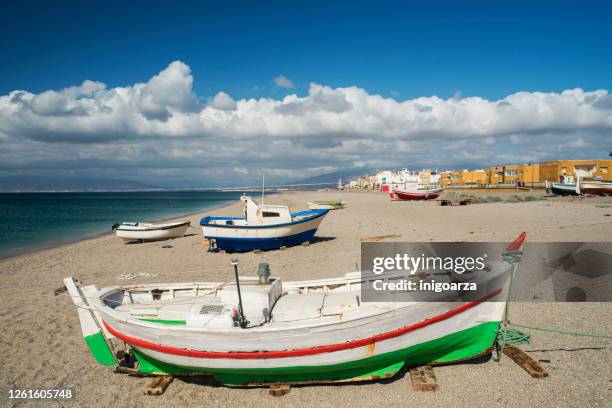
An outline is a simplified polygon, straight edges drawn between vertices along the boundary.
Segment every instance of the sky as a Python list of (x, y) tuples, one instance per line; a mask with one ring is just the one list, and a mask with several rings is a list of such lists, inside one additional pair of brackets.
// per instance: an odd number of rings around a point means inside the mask
[(259, 180), (263, 171), (271, 181), (283, 182), (350, 168), (432, 167), (442, 169), (573, 158), (606, 158), (612, 147), (612, 74), (612, 6), (610, 2), (439, 2), (177, 2), (170, 7), (167, 2), (25, 2), (2, 3), (0, 17), (0, 176), (31, 175), (123, 178), (170, 187), (243, 184)]

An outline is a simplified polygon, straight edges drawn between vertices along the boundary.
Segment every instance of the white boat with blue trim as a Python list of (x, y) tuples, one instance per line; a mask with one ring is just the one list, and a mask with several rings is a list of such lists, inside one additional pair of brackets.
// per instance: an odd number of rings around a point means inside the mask
[(228, 217), (206, 216), (201, 219), (200, 223), (204, 236), (209, 242), (209, 251), (223, 250), (233, 252), (241, 252), (255, 250), (267, 250), (298, 245), (312, 240), (320, 224), (328, 211), (323, 209), (307, 210), (291, 214), (288, 206), (260, 204), (255, 201), (249, 196), (244, 195), (240, 198), (244, 203), (244, 217)]
[(548, 194), (558, 195), (565, 196), (577, 196), (581, 194), (578, 184), (574, 181), (573, 176), (566, 175), (562, 175), (560, 178), (560, 182), (551, 182), (545, 181), (546, 186), (546, 190)]

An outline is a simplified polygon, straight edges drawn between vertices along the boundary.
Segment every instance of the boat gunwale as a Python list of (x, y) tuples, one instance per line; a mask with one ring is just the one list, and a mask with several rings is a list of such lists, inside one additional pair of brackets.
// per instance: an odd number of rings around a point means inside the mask
[(115, 231), (138, 232), (154, 231), (163, 230), (167, 230), (176, 228), (184, 226), (188, 226), (192, 223), (189, 221), (184, 222), (171, 223), (163, 224), (153, 224), (152, 223), (153, 227), (147, 227), (143, 229), (136, 229), (134, 228), (130, 229), (126, 229), (119, 227), (115, 228)]
[(298, 216), (309, 214), (310, 215), (302, 219), (285, 223), (273, 224), (251, 225), (239, 225), (233, 224), (233, 225), (209, 223), (203, 223), (202, 221), (206, 219), (206, 221), (213, 220), (245, 220), (245, 217), (234, 217), (212, 216), (204, 216), (200, 221), (200, 226), (205, 227), (239, 229), (265, 229), (283, 227), (296, 225), (317, 219), (327, 214), (330, 210), (322, 209), (315, 209), (313, 210), (306, 210), (295, 213), (291, 213), (292, 218)]

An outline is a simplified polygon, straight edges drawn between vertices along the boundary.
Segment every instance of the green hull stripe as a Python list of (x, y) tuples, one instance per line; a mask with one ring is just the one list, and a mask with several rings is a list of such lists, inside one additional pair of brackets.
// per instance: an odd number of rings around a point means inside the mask
[(403, 365), (414, 366), (436, 363), (444, 363), (473, 358), (486, 352), (491, 348), (496, 337), (500, 322), (488, 322), (443, 337), (403, 349), (355, 361), (331, 365), (282, 367), (261, 369), (257, 368), (241, 368), (231, 369), (182, 367), (165, 363), (151, 358), (134, 349), (134, 353), (140, 364), (138, 368), (141, 373), (170, 374), (207, 373), (212, 375), (220, 382), (227, 385), (237, 385), (288, 382), (302, 382), (378, 378), (388, 378), (401, 369)]
[(184, 320), (165, 320), (157, 319), (139, 318), (138, 320), (155, 323), (167, 325), (182, 325), (182, 326), (186, 325), (186, 321)]
[(101, 332), (85, 337), (85, 340), (95, 359), (95, 360), (101, 364), (109, 366), (115, 366), (117, 362), (111, 351), (108, 346)]

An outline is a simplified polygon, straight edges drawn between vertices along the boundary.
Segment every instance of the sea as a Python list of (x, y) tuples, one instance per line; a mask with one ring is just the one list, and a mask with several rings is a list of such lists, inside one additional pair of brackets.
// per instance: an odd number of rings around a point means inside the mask
[(242, 193), (238, 191), (227, 192), (215, 191), (141, 191), (137, 192), (60, 192), (20, 193), (0, 193), (0, 257), (8, 257), (40, 249), (51, 247), (110, 232), (113, 224), (126, 221), (153, 222), (209, 210), (238, 200)]

